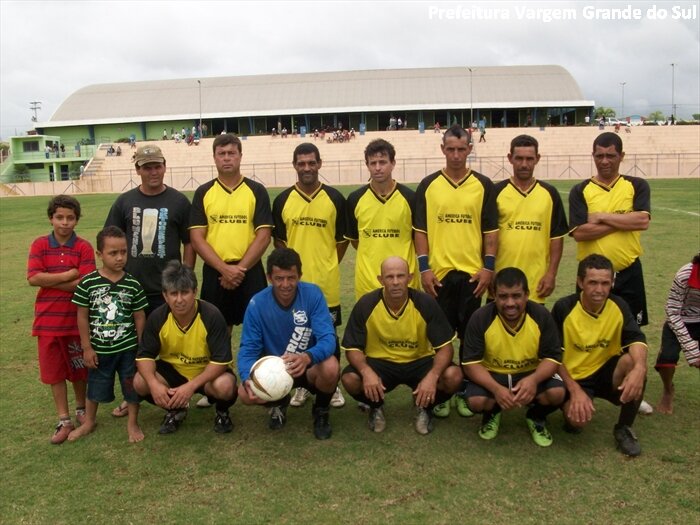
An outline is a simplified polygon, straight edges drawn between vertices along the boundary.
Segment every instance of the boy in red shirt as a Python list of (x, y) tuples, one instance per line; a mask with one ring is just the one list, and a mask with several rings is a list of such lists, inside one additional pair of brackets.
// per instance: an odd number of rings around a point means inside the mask
[(73, 384), (76, 402), (76, 419), (79, 424), (84, 420), (87, 370), (84, 366), (77, 323), (77, 308), (72, 302), (73, 291), (82, 277), (95, 269), (94, 251), (90, 243), (75, 234), (74, 229), (80, 218), (80, 204), (75, 198), (65, 195), (57, 195), (49, 203), (47, 213), (53, 230), (49, 235), (40, 237), (32, 243), (28, 257), (27, 279), (30, 285), (40, 287), (35, 301), (35, 318), (31, 334), (38, 337), (38, 351), (41, 382), (50, 385), (59, 421), (51, 440), (52, 445), (64, 443), (74, 426), (70, 416), (67, 393), (66, 379)]

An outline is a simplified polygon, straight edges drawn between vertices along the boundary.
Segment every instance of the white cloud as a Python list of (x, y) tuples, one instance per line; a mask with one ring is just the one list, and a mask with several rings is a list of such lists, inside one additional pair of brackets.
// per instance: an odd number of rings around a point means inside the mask
[[(675, 100), (678, 115), (687, 117), (700, 111), (699, 1), (645, 2), (316, 2), (66, 1), (60, 2), (0, 1), (0, 7), (0, 136), (5, 137), (31, 128), (29, 102), (37, 100), (43, 102), (39, 120), (47, 121), (63, 100), (78, 89), (91, 84), (158, 79), (360, 69), (485, 65), (559, 64), (571, 72), (588, 100), (620, 110), (623, 81), (625, 85), (625, 114), (645, 114), (658, 109), (670, 114), (672, 62), (675, 66)], [(643, 13), (640, 20), (604, 20), (605, 14), (628, 6)], [(558, 9), (573, 12), (577, 19), (544, 21), (546, 13)], [(649, 8), (666, 9), (666, 20), (649, 19)], [(673, 20), (675, 6), (696, 19)], [(584, 18), (594, 8), (601, 9), (593, 20)], [(521, 18), (525, 10), (540, 17), (536, 19)], [(497, 14), (508, 13), (508, 19), (493, 20)]]

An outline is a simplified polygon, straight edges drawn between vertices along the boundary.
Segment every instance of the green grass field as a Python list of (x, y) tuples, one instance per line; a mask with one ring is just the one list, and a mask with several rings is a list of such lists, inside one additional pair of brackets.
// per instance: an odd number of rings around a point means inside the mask
[[(125, 422), (108, 415), (114, 404), (100, 408), (97, 432), (78, 442), (55, 446), (48, 444), (56, 418), (48, 387), (39, 382), (35, 340), (30, 336), (35, 290), (25, 282), (26, 258), (31, 240), (50, 231), (45, 211), (48, 198), (0, 199), (0, 341), (0, 408), (2, 416), (2, 477), (0, 523), (200, 523), (400, 523), (700, 523), (700, 497), (697, 489), (700, 443), (698, 371), (682, 363), (677, 372), (675, 414), (639, 417), (635, 426), (643, 448), (642, 456), (631, 461), (615, 450), (612, 432), (618, 409), (599, 399), (595, 419), (581, 436), (564, 434), (559, 412), (548, 419), (555, 442), (548, 450), (534, 446), (526, 429), (523, 410), (505, 414), (498, 439), (488, 443), (477, 438), (478, 418), (461, 419), (454, 410), (449, 419), (436, 421), (436, 430), (426, 438), (415, 433), (409, 389), (399, 388), (387, 397), (387, 430), (378, 436), (368, 431), (365, 417), (350, 399), (346, 407), (332, 412), (333, 438), (322, 443), (312, 438), (310, 408), (290, 409), (287, 428), (275, 434), (267, 429), (264, 409), (236, 405), (233, 409), (234, 433), (222, 436), (212, 432), (213, 409), (192, 410), (177, 435), (157, 435), (163, 412), (144, 403), (140, 420), (147, 439), (138, 445), (127, 444)], [(659, 346), (664, 301), (676, 270), (696, 253), (700, 244), (700, 180), (651, 180), (653, 213), (650, 229), (643, 236), (644, 266), (651, 322), (647, 329), (650, 367)], [(80, 198), (84, 211), (77, 233), (93, 242), (115, 195), (87, 195)], [(568, 239), (554, 299), (572, 292), (575, 280), (574, 241)], [(342, 264), (344, 318), (351, 312), (354, 252), (351, 248)], [(653, 404), (658, 400), (661, 382), (651, 367), (646, 398)], [(574, 182), (563, 181), (555, 185), (565, 194)]]

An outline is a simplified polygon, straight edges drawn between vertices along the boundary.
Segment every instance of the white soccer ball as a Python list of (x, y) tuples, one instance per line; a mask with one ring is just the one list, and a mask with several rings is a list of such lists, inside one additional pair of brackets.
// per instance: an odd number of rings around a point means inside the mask
[(258, 398), (269, 402), (279, 400), (288, 394), (291, 390), (293, 386), (293, 377), (287, 372), (286, 365), (282, 358), (277, 356), (265, 356), (255, 362), (251, 368), (249, 377), (251, 389)]

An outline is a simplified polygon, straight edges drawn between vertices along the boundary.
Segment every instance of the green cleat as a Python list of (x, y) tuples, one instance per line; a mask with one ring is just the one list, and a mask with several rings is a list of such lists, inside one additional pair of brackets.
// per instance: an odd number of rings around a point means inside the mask
[(535, 444), (541, 447), (548, 447), (553, 443), (553, 439), (550, 433), (546, 427), (544, 421), (538, 422), (530, 418), (526, 418), (527, 425)]
[[(501, 416), (501, 412), (491, 415), (485, 422), (482, 418), (482, 425), (478, 433), (481, 438), (485, 440), (490, 440), (495, 438), (498, 434), (500, 426)], [(483, 416), (486, 418), (486, 415)]]
[(476, 414), (471, 411), (467, 403), (465, 398), (459, 395), (455, 395), (453, 398), (458, 414), (462, 417), (472, 417)]
[(440, 418), (447, 418), (450, 413), (450, 398), (444, 402), (436, 405), (435, 405), (432, 410), (434, 416)]

